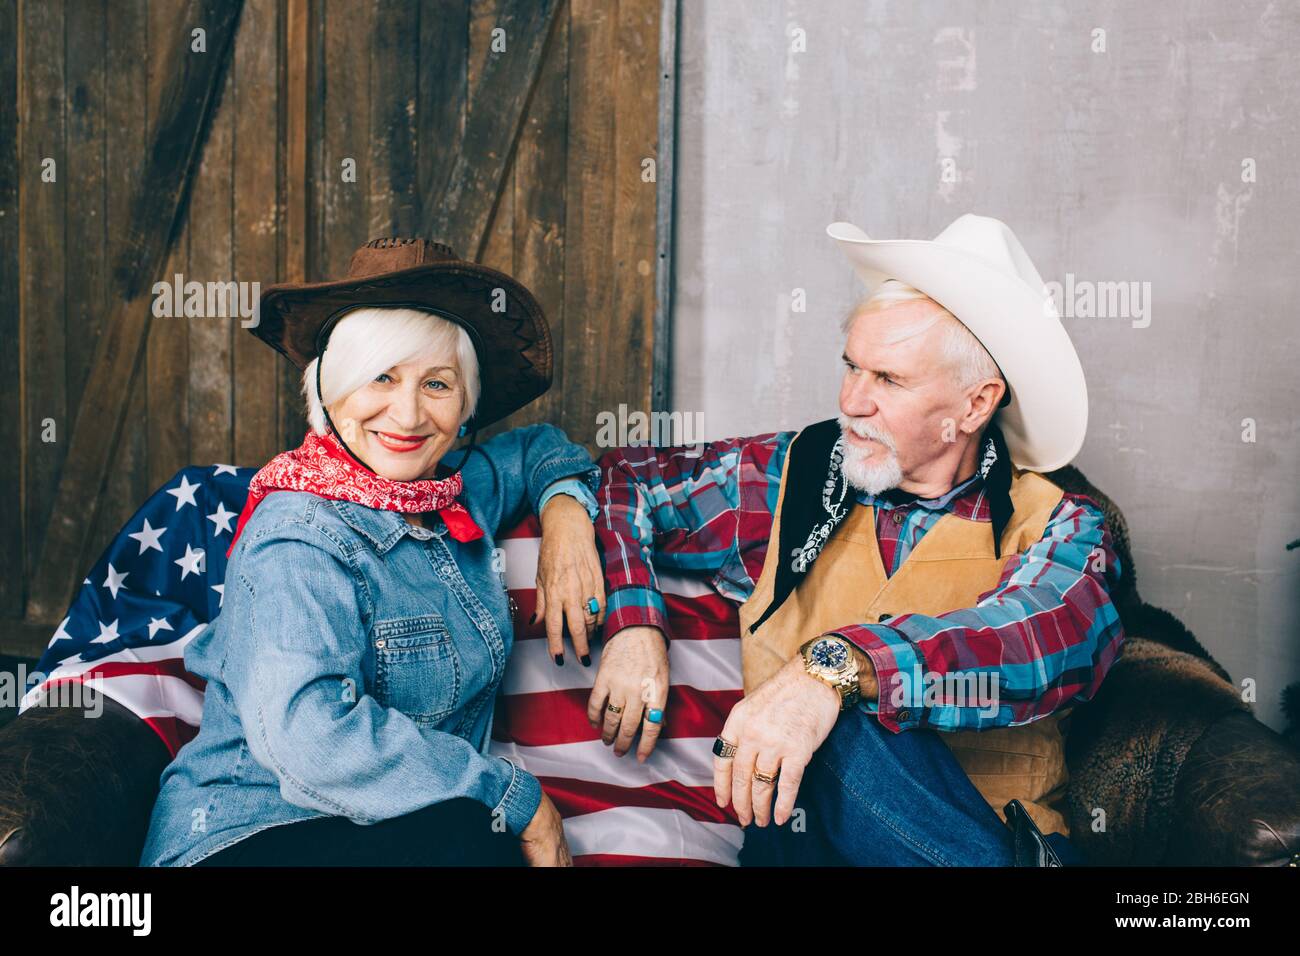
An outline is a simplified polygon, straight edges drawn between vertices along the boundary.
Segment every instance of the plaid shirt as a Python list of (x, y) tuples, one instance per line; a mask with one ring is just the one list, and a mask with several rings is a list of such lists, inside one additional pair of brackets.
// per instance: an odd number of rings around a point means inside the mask
[[(1066, 494), (1052, 514), (1041, 539), (1023, 553), (1007, 555), (999, 583), (972, 607), (936, 616), (904, 613), (884, 623), (847, 622), (832, 632), (852, 642), (871, 659), (881, 691), (878, 700), (864, 703), (892, 731), (923, 727), (949, 731), (1019, 725), (1047, 716), (1073, 700), (1090, 700), (1119, 652), (1125, 635), (1108, 592), (1118, 583), (1121, 567), (1100, 507), (1086, 496)], [(751, 596), (766, 556), (786, 453), (797, 431), (710, 442), (697, 454), (686, 448), (623, 447), (605, 454), (598, 463), (602, 473), (596, 529), (604, 559), (608, 595), (606, 637), (630, 626), (652, 625), (669, 634), (666, 607), (655, 578), (655, 566), (705, 575), (721, 596), (739, 604)], [(991, 520), (982, 482), (978, 475), (937, 499), (919, 499), (895, 490), (876, 496), (858, 495), (858, 501), (875, 506), (877, 539), (884, 566), (892, 577), (926, 532), (947, 512), (978, 521)], [(946, 692), (973, 674), (983, 674), (995, 685), (988, 701)]]

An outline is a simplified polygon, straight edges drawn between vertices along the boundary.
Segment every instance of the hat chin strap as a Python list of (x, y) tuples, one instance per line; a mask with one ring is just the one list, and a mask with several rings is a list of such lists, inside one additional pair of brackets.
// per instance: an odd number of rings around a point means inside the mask
[[(315, 380), (318, 402), (324, 415), (327, 426), (346, 453), (359, 463), (363, 467), (375, 474), (375, 469), (369, 465), (346, 444), (339, 430), (333, 421), (323, 400), (323, 395), (321, 385), (321, 370), (323, 363), (324, 349), (317, 358), (317, 367)], [(470, 435), (470, 444), (464, 448), (465, 454), (457, 468), (445, 477), (450, 477), (460, 472), (476, 444), (478, 427), (476, 423)]]

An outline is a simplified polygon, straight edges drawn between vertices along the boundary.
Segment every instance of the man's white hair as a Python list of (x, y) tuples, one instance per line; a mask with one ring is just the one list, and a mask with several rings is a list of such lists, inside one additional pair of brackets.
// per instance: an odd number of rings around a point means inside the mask
[(903, 328), (885, 343), (891, 345), (924, 332), (937, 322), (943, 322), (945, 333), (941, 340), (940, 355), (952, 371), (958, 388), (964, 388), (987, 378), (1002, 379), (1001, 373), (992, 357), (974, 334), (952, 314), (924, 293), (896, 279), (887, 279), (849, 311), (841, 325), (842, 331), (847, 334), (854, 320), (865, 311), (874, 310), (899, 302), (929, 300), (939, 306), (940, 311)]
[[(468, 333), (457, 324), (434, 314), (411, 308), (361, 307), (350, 312), (336, 324), (330, 336), (325, 353), (330, 359), (321, 370), (321, 390), (325, 406), (334, 405), (394, 366), (408, 362), (426, 354), (436, 355), (440, 363), (457, 365), (465, 396), (460, 419), (462, 424), (474, 413), (480, 393), (480, 377), (476, 353)], [(316, 389), (317, 358), (306, 366), (302, 379), (309, 425), (316, 434), (324, 436), (327, 431), (324, 413)]]

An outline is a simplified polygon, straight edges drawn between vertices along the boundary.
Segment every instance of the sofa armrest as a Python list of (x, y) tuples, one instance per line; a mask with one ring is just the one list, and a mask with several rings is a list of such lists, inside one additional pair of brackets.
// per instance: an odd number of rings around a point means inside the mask
[[(1250, 719), (1237, 689), (1203, 659), (1139, 637), (1130, 637), (1094, 699), (1076, 708), (1066, 735), (1066, 754), (1070, 777), (1067, 802), (1071, 839), (1091, 863), (1118, 866), (1163, 864), (1169, 853), (1172, 833), (1179, 810), (1174, 800), (1185, 759), (1206, 732), (1226, 716), (1239, 713)], [(1212, 863), (1206, 842), (1198, 837), (1188, 849), (1194, 863)]]
[(1234, 713), (1221, 718), (1205, 731), (1187, 755), (1180, 772), (1174, 799), (1174, 811), (1166, 863), (1178, 865), (1198, 864), (1267, 866), (1300, 865), (1300, 758), (1279, 735), (1245, 713)]
[(116, 702), (86, 686), (86, 704), (82, 707), (35, 706), (0, 729), (0, 865), (138, 865), (162, 771), (171, 759), (164, 743), (143, 721)]

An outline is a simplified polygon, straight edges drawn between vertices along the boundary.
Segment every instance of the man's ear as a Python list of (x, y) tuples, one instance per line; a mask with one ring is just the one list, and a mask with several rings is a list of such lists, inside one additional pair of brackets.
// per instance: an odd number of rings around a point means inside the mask
[(977, 433), (985, 427), (999, 408), (1003, 407), (1010, 400), (1004, 379), (992, 378), (984, 381), (974, 388), (970, 396), (972, 421), (971, 434)]

